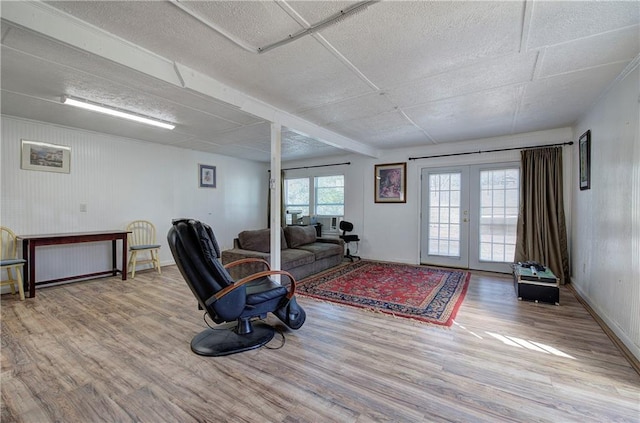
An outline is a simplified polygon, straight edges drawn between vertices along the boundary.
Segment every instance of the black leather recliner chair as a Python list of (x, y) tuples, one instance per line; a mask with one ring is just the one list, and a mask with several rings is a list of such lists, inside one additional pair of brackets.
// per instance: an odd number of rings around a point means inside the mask
[[(253, 322), (257, 318), (264, 319), (269, 312), (274, 314), (291, 329), (299, 329), (303, 324), (307, 315), (297, 303), (294, 295), (296, 281), (287, 271), (270, 270), (267, 262), (261, 259), (243, 259), (224, 266), (219, 262), (220, 250), (212, 230), (207, 224), (191, 219), (175, 219), (168, 233), (168, 243), (178, 268), (198, 301), (200, 309), (206, 310), (209, 317), (217, 324), (236, 321), (236, 323), (219, 328), (207, 328), (192, 339), (191, 348), (196, 354), (208, 356), (222, 356), (249, 350), (265, 345), (273, 338), (275, 331), (273, 327), (261, 321)], [(256, 261), (264, 262), (266, 270), (236, 281), (231, 278), (226, 268), (233, 266)], [(291, 282), (288, 289), (272, 280), (269, 276), (277, 274), (287, 276)]]

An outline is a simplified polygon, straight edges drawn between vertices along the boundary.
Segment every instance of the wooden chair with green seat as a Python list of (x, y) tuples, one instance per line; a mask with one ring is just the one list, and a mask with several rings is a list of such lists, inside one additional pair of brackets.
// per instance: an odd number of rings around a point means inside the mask
[[(144, 264), (152, 264), (155, 269), (161, 274), (159, 255), (160, 244), (156, 243), (156, 228), (152, 223), (146, 220), (137, 220), (129, 223), (126, 230), (130, 232), (128, 235), (128, 240), (130, 255), (128, 266), (131, 272), (131, 278), (135, 277), (136, 266)], [(150, 258), (138, 259), (138, 254), (149, 254)]]
[[(2, 226), (0, 228), (1, 239), (0, 254), (0, 267), (2, 270), (6, 269), (8, 279), (0, 281), (0, 286), (10, 285), (11, 293), (15, 295), (16, 292), (15, 287), (17, 284), (20, 300), (25, 300), (22, 274), (22, 270), (26, 261), (17, 257), (17, 238), (13, 231), (6, 227)], [(13, 273), (14, 269), (15, 271), (15, 279)]]

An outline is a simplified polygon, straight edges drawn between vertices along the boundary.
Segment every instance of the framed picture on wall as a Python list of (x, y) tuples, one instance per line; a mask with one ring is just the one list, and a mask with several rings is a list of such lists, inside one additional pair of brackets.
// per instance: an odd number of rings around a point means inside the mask
[(67, 146), (58, 145), (40, 142), (25, 140), (21, 140), (21, 169), (30, 170), (61, 173), (70, 173), (70, 160), (71, 148)]
[(375, 191), (375, 203), (406, 203), (406, 163), (398, 163), (375, 165), (375, 177), (374, 181)]
[(214, 166), (199, 164), (199, 188), (216, 188), (216, 167)]
[(580, 190), (585, 190), (590, 189), (590, 179), (591, 156), (590, 152), (591, 148), (591, 141), (590, 130), (587, 130), (584, 134), (580, 136), (579, 141), (579, 176)]

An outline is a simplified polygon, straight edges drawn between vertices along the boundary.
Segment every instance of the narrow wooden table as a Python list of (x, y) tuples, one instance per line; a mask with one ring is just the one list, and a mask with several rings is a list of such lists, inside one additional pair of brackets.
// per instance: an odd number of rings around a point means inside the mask
[[(36, 285), (45, 285), (60, 282), (106, 275), (110, 274), (115, 277), (119, 271), (122, 275), (122, 280), (127, 280), (127, 235), (130, 231), (119, 230), (114, 231), (106, 231), (52, 234), (38, 235), (19, 235), (17, 238), (22, 241), (23, 258), (27, 261), (24, 268), (25, 272), (24, 280), (29, 289), (29, 297), (34, 298)], [(112, 269), (105, 271), (86, 274), (38, 282), (36, 280), (36, 247), (48, 245), (58, 245), (89, 242), (100, 242), (103, 241), (112, 241)], [(121, 270), (117, 269), (116, 248), (116, 240), (122, 240), (122, 263)]]

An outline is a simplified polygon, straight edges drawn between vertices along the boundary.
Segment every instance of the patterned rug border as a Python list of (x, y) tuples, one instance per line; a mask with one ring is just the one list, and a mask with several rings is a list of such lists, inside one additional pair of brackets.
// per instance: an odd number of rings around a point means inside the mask
[[(344, 263), (332, 268), (298, 281), (298, 286), (296, 290), (297, 295), (340, 306), (388, 315), (398, 318), (408, 319), (410, 321), (433, 325), (440, 327), (451, 327), (466, 295), (470, 281), (471, 273), (467, 270), (424, 265), (417, 265), (404, 263), (368, 260), (360, 260), (353, 263)], [(356, 303), (338, 298), (332, 298), (302, 291), (302, 287), (305, 285), (327, 277), (333, 275), (327, 282), (357, 270), (366, 265), (401, 266), (432, 270), (440, 272), (458, 272), (462, 274), (460, 282), (461, 287), (457, 293), (457, 297), (449, 315), (446, 321), (441, 321), (412, 314), (402, 313), (371, 306)]]

